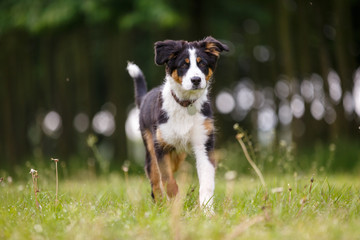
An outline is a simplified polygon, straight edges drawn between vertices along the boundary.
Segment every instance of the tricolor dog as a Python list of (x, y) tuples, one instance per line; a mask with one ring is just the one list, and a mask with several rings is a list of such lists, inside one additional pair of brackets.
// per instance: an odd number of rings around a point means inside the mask
[(174, 177), (174, 173), (185, 158), (188, 153), (194, 153), (196, 160), (196, 165), (199, 181), (199, 195), (200, 205), (212, 207), (212, 199), (214, 192), (215, 184), (214, 135), (214, 129), (213, 116), (209, 96), (209, 88), (221, 51), (228, 51), (228, 46), (211, 37), (207, 37), (203, 40), (190, 42), (181, 40), (177, 41), (171, 40), (160, 41), (155, 43), (155, 64), (160, 65), (165, 65), (166, 74), (164, 83), (148, 92), (144, 75), (137, 65), (128, 62), (127, 70), (134, 80), (135, 90), (135, 102), (140, 111), (140, 128), (146, 151), (145, 170), (152, 186), (152, 197), (156, 200), (165, 196), (172, 197), (178, 193), (178, 187)]

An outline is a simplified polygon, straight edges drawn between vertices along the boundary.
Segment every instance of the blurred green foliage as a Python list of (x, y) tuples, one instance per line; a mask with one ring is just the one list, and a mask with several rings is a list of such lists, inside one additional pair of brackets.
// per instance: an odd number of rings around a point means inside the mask
[(15, 0), (5, 0), (0, 3), (0, 33), (4, 33), (16, 29), (29, 31), (30, 33), (37, 34), (67, 26), (74, 23), (83, 21), (87, 24), (92, 25), (107, 23), (111, 21), (117, 23), (120, 28), (128, 29), (145, 24), (153, 24), (160, 28), (168, 28), (173, 27), (180, 22), (181, 18), (178, 12), (174, 10), (167, 0), (138, 0), (134, 1), (126, 0), (116, 1), (106, 0), (102, 1), (96, 0), (89, 0), (85, 1), (79, 0), (56, 0), (52, 1), (34, 0), (35, 1), (23, 0), (19, 1)]

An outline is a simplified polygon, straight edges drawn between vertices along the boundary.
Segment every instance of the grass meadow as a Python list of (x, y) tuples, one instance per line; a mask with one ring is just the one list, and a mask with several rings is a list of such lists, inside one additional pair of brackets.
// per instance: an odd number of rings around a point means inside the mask
[[(59, 187), (56, 195), (56, 185), (55, 164), (49, 160), (25, 164), (24, 168), (17, 169), (17, 176), (12, 180), (2, 171), (4, 178), (0, 184), (0, 239), (226, 239), (360, 239), (360, 178), (355, 167), (352, 171), (336, 171), (336, 166), (359, 156), (356, 143), (351, 149), (333, 144), (323, 147), (316, 147), (312, 155), (304, 155), (300, 158), (295, 156), (293, 147), (280, 144), (277, 150), (270, 152), (253, 150), (248, 144), (249, 156), (257, 155), (256, 162), (264, 176), (265, 186), (246, 160), (239, 145), (232, 145), (217, 152), (218, 157), (229, 161), (220, 162), (217, 172), (213, 215), (204, 214), (198, 204), (198, 182), (195, 171), (193, 159), (186, 161), (176, 176), (180, 191), (175, 199), (154, 203), (150, 195), (150, 184), (140, 169), (138, 174), (131, 173), (132, 166), (123, 166), (123, 172), (112, 171), (106, 174), (96, 173), (92, 167), (82, 170), (72, 171), (63, 164), (59, 164)], [(38, 176), (29, 174), (30, 168), (36, 168)], [(300, 164), (307, 164), (309, 168), (302, 168)]]
[(126, 178), (120, 174), (111, 174), (105, 177), (87, 177), (83, 176), (60, 181), (59, 188), (58, 202), (55, 201), (55, 178), (42, 178), (39, 171), (38, 185), (39, 189), (37, 196), (40, 207), (36, 207), (32, 180), (12, 183), (2, 182), (0, 190), (0, 239), (360, 239), (360, 176), (348, 175), (313, 176), (309, 175), (266, 175), (267, 188), (262, 187), (256, 176), (228, 177), (218, 175), (214, 199), (215, 207), (215, 214), (211, 216), (205, 215), (198, 206), (198, 186), (196, 177), (179, 174), (180, 193), (175, 200), (154, 204), (150, 196), (150, 189), (147, 179), (142, 176), (134, 176)]

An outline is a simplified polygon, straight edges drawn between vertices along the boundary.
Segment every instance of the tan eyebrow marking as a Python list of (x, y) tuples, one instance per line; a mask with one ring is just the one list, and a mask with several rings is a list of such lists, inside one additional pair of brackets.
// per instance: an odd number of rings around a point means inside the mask
[(196, 60), (198, 64), (201, 60), (201, 57), (197, 57)]
[(189, 58), (187, 58), (186, 57), (185, 62), (189, 64), (190, 62)]
[(182, 77), (178, 76), (178, 73), (176, 69), (172, 72), (171, 76), (174, 80), (180, 84), (182, 84)]

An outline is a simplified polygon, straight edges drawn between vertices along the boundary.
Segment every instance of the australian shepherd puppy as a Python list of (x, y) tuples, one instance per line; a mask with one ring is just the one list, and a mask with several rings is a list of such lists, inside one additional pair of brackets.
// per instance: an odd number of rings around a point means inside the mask
[(212, 201), (215, 185), (215, 162), (213, 154), (214, 148), (214, 129), (213, 116), (209, 96), (209, 88), (221, 51), (228, 51), (228, 46), (211, 37), (207, 37), (203, 40), (190, 42), (181, 40), (177, 41), (171, 40), (160, 41), (155, 43), (155, 64), (160, 65), (165, 65), (166, 74), (164, 83), (148, 92), (144, 75), (137, 65), (128, 62), (127, 70), (134, 80), (135, 90), (135, 102), (140, 111), (140, 128), (146, 151), (145, 170), (151, 184), (153, 198), (157, 200), (165, 196), (174, 197), (178, 191), (178, 187), (174, 177), (175, 172), (188, 153), (194, 153), (196, 160), (196, 165), (199, 181), (199, 196), (200, 206), (206, 206), (212, 208)]

